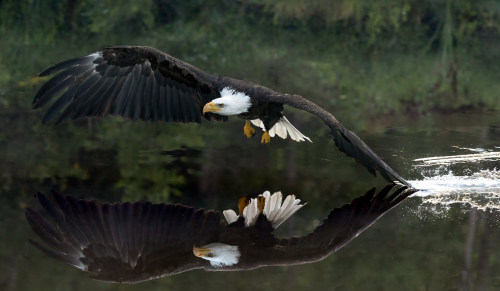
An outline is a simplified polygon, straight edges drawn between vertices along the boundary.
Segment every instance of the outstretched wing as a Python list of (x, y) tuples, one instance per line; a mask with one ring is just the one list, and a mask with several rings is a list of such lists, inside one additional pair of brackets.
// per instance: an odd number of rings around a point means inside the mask
[(384, 214), (417, 190), (412, 188), (402, 187), (390, 194), (395, 185), (387, 186), (375, 195), (375, 187), (362, 196), (355, 199), (350, 203), (331, 211), (327, 218), (311, 233), (303, 237), (297, 238), (285, 238), (280, 240), (272, 255), (269, 256), (274, 258), (274, 264), (284, 264), (286, 265), (308, 263), (321, 260), (342, 247), (348, 243), (371, 225)]
[[(33, 104), (34, 108), (42, 107), (55, 97), (60, 96), (50, 108), (44, 118), (44, 122), (49, 121), (61, 112), (58, 122), (92, 116), (120, 115), (134, 120), (139, 119), (143, 120), (175, 122), (201, 122), (202, 109), (205, 104), (215, 98), (220, 97), (220, 92), (211, 86), (211, 81), (214, 77), (190, 65), (153, 48), (147, 47), (123, 46), (121, 47), (110, 47), (95, 53), (61, 62), (43, 71), (39, 76), (46, 76), (60, 72), (41, 87), (34, 99)], [(227, 120), (227, 117), (209, 113), (203, 116), (207, 119)]]
[(381, 159), (375, 154), (371, 148), (367, 145), (355, 134), (342, 125), (333, 115), (312, 102), (298, 95), (276, 94), (266, 96), (266, 100), (282, 103), (314, 114), (321, 118), (328, 126), (334, 138), (335, 143), (340, 150), (366, 167), (371, 174), (376, 175), (377, 170), (385, 180), (391, 183), (398, 182), (411, 188), (411, 185), (407, 182)]
[(79, 200), (75, 198), (54, 193), (55, 206), (44, 195), (39, 193), (36, 197), (43, 208), (44, 215), (30, 208), (26, 209), (26, 217), (32, 228), (42, 240), (42, 242), (30, 241), (38, 248), (57, 259), (89, 273), (91, 277), (99, 280), (134, 283), (204, 267), (210, 263), (194, 256), (192, 250), (194, 245), (204, 245), (218, 240), (220, 230), (226, 225), (221, 219), (221, 214), (213, 211), (206, 211), (177, 204), (154, 204), (147, 202), (106, 204), (96, 201)]

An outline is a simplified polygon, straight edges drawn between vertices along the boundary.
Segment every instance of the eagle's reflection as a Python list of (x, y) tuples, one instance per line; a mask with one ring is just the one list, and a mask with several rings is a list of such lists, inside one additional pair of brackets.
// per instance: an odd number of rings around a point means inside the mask
[(41, 213), (28, 207), (26, 214), (29, 223), (44, 243), (30, 241), (37, 247), (53, 257), (89, 273), (91, 277), (99, 280), (134, 283), (201, 268), (210, 271), (245, 270), (266, 266), (289, 265), (309, 263), (323, 259), (346, 244), (373, 223), (386, 212), (417, 190), (388, 184), (377, 195), (374, 188), (342, 207), (333, 209), (323, 223), (311, 233), (302, 237), (277, 238), (272, 233), (273, 229), (304, 205), (292, 195), (282, 201), (281, 192), (271, 195), (268, 191), (254, 199), (239, 199), (238, 214), (231, 210), (222, 213), (211, 210), (196, 209), (178, 204), (154, 204), (147, 202), (107, 204), (96, 201), (81, 200), (68, 196), (54, 194), (55, 205), (42, 194), (36, 196), (43, 209)]

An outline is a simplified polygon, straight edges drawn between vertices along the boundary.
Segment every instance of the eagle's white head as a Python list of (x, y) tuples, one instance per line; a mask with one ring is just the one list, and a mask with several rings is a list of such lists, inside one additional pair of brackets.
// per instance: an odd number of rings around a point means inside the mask
[(221, 243), (212, 243), (201, 247), (202, 248), (193, 247), (193, 254), (196, 256), (210, 261), (211, 265), (215, 267), (230, 266), (238, 263), (240, 255), (239, 251), (238, 246), (234, 246)]
[(236, 115), (248, 112), (251, 105), (250, 97), (245, 94), (241, 92), (238, 92), (229, 88), (224, 88), (221, 92), (221, 97), (214, 99), (210, 102), (205, 105), (203, 109), (203, 114), (210, 112), (225, 116)]

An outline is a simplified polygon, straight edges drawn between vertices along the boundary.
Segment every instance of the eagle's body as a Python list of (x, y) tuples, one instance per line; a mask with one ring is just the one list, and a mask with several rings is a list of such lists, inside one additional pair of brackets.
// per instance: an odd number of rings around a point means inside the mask
[(272, 195), (267, 192), (247, 204), (239, 205), (240, 215), (229, 209), (223, 213), (175, 204), (154, 204), (147, 202), (106, 204), (96, 201), (82, 200), (54, 193), (55, 205), (42, 194), (36, 195), (43, 209), (43, 213), (29, 208), (25, 212), (28, 222), (44, 243), (30, 241), (37, 247), (53, 257), (89, 273), (92, 278), (108, 281), (136, 283), (200, 268), (211, 271), (245, 270), (268, 266), (304, 264), (321, 260), (350, 241), (385, 213), (416, 190), (403, 187), (391, 192), (395, 185), (389, 185), (375, 195), (375, 188), (341, 208), (334, 208), (322, 224), (311, 233), (301, 237), (280, 238), (273, 235), (273, 230), (304, 205), (290, 194), (282, 203), (280, 192)]
[(118, 115), (132, 119), (173, 122), (201, 122), (202, 118), (226, 121), (228, 116), (236, 115), (246, 120), (244, 132), (247, 137), (251, 137), (255, 132), (249, 121), (263, 129), (262, 143), (268, 143), (274, 135), (299, 141), (310, 140), (290, 123), (283, 114), (285, 104), (314, 114), (323, 120), (329, 128), (339, 149), (363, 164), (374, 176), (377, 170), (388, 182), (399, 182), (409, 186), (409, 184), (382, 160), (358, 137), (339, 123), (335, 117), (314, 103), (298, 95), (284, 94), (251, 82), (209, 74), (189, 64), (153, 48), (146, 47), (123, 46), (106, 48), (101, 51), (59, 63), (43, 71), (39, 76), (45, 76), (59, 72), (40, 89), (33, 101), (34, 108), (42, 107), (55, 97), (59, 96), (45, 115), (44, 121), (48, 121), (60, 113), (59, 122), (91, 116)]

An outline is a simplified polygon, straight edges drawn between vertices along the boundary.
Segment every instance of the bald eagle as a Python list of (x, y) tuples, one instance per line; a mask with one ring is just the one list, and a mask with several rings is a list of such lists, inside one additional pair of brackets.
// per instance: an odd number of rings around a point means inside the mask
[(90, 116), (118, 115), (132, 119), (173, 122), (194, 122), (201, 123), (202, 118), (226, 121), (228, 116), (236, 115), (245, 120), (244, 133), (249, 139), (256, 132), (251, 123), (261, 128), (264, 132), (261, 139), (261, 143), (268, 143), (271, 137), (277, 135), (282, 138), (289, 136), (293, 141), (311, 140), (293, 126), (283, 114), (285, 104), (315, 114), (327, 124), (339, 149), (362, 164), (375, 176), (377, 171), (389, 182), (397, 181), (409, 187), (409, 184), (372, 151), (360, 138), (346, 128), (332, 115), (317, 105), (298, 95), (284, 94), (251, 82), (209, 74), (189, 64), (151, 47), (121, 46), (107, 48), (91, 54), (61, 62), (43, 71), (39, 76), (46, 76), (59, 72), (40, 88), (33, 101), (33, 108), (42, 107), (55, 97), (60, 96), (52, 105), (42, 120), (46, 123), (61, 112), (58, 122)]
[(54, 193), (55, 205), (40, 193), (35, 196), (43, 208), (42, 212), (27, 207), (25, 216), (34, 231), (44, 243), (30, 240), (35, 246), (51, 256), (90, 274), (91, 278), (107, 281), (135, 283), (197, 269), (212, 271), (247, 270), (265, 266), (278, 266), (304, 264), (321, 260), (342, 247), (373, 223), (386, 212), (417, 190), (403, 186), (393, 191), (394, 184), (385, 187), (377, 195), (374, 188), (349, 204), (333, 209), (323, 223), (311, 233), (301, 237), (278, 238), (272, 234), (273, 230), (303, 206), (292, 194), (282, 201), (282, 195), (278, 192), (271, 195), (268, 191), (252, 199), (241, 198), (238, 204), (239, 214), (229, 209), (222, 213), (211, 210), (196, 209), (178, 204), (154, 204), (146, 202), (108, 204), (97, 201), (82, 200)]

